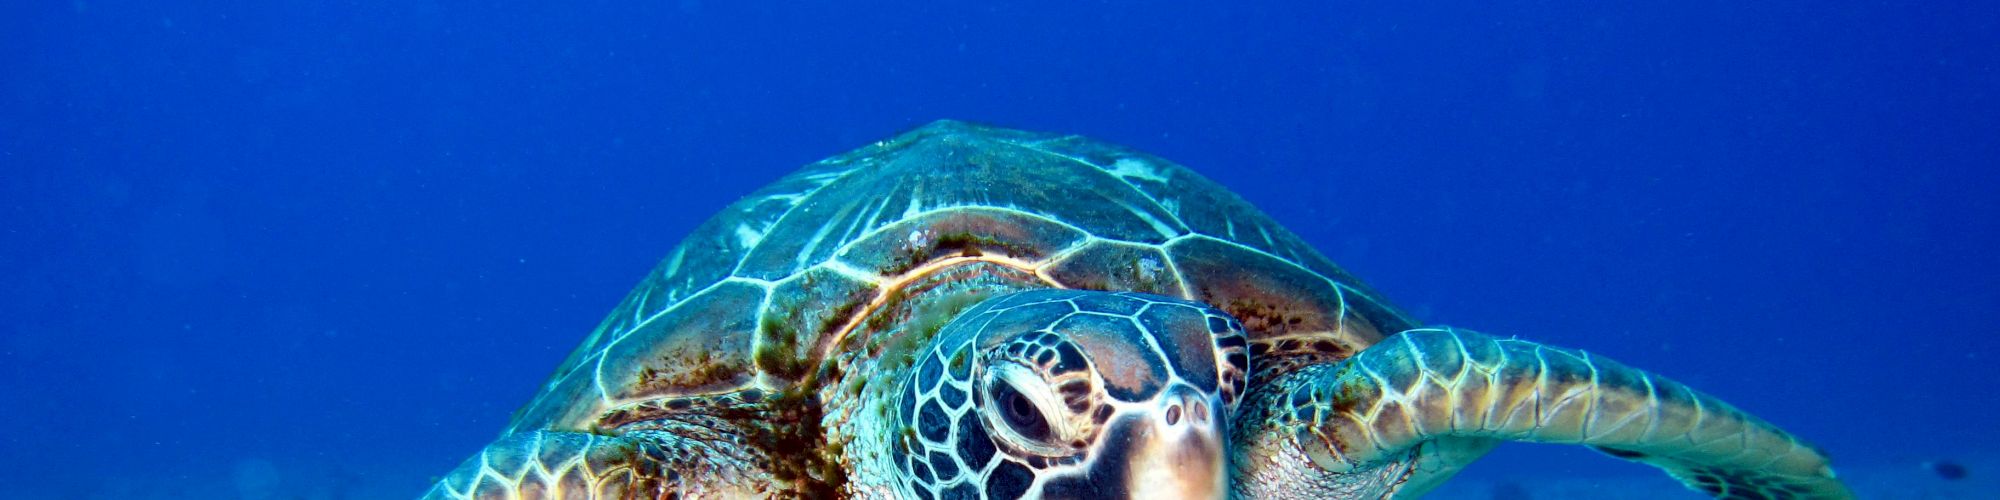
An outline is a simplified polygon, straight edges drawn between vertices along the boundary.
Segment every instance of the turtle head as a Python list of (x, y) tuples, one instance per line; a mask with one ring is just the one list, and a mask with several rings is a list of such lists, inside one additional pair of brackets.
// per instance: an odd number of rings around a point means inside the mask
[(892, 458), (902, 471), (909, 494), (985, 491), (987, 498), (1049, 497), (1132, 498), (1218, 498), (1227, 494), (1227, 423), (1246, 384), (1248, 361), (1241, 324), (1227, 315), (1204, 305), (1159, 296), (1068, 290), (1038, 290), (995, 297), (972, 307), (949, 323), (920, 355), (899, 396), (899, 418), (907, 430), (894, 440)]

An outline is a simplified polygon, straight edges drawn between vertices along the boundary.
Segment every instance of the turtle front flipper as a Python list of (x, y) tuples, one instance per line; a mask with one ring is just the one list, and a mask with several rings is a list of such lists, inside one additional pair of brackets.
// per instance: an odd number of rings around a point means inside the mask
[(1822, 452), (1769, 423), (1683, 385), (1588, 353), (1446, 328), (1404, 331), (1340, 363), (1307, 367), (1283, 376), (1261, 394), (1271, 412), (1251, 417), (1240, 431), (1239, 470), (1278, 467), (1278, 456), (1308, 457), (1323, 484), (1398, 496), (1422, 494), (1500, 440), (1580, 444), (1623, 458), (1658, 466), (1688, 486), (1720, 498), (1853, 498), (1852, 492), (1839, 482)]
[(740, 498), (759, 494), (759, 488), (770, 483), (766, 473), (750, 466), (760, 460), (750, 448), (723, 446), (647, 429), (613, 437), (579, 432), (541, 431), (517, 433), (498, 439), (435, 484), (424, 497), (428, 500), (530, 498), (576, 498), (591, 499), (666, 498), (674, 494), (687, 498), (720, 497)]

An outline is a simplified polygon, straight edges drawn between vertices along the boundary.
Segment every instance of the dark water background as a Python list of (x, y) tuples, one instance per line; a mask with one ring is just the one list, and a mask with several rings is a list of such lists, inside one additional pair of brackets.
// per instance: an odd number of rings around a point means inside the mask
[[(681, 2), (14, 2), (0, 12), (0, 453), (0, 483), (28, 497), (201, 496), (210, 483), (262, 478), (411, 495), (485, 442), (593, 325), (679, 238), (723, 205), (800, 165), (941, 117), (1092, 135), (1180, 161), (1232, 188), (1425, 319), (1588, 349), (1682, 379), (1823, 444), (1842, 466), (1891, 465), (2000, 450), (2000, 340), (2000, 201), (2000, 7), (1990, 2), (1208, 2)], [(1461, 477), (1477, 479), (1650, 474), (1646, 469), (1563, 447), (1506, 447)]]

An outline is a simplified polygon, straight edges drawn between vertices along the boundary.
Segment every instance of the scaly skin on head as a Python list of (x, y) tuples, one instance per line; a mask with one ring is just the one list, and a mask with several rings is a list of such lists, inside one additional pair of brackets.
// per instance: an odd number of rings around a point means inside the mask
[(991, 499), (1030, 496), (1077, 497), (1210, 498), (1227, 493), (1224, 428), (1248, 368), (1240, 323), (1207, 306), (1159, 296), (1068, 290), (1037, 290), (997, 296), (965, 311), (918, 350), (906, 369), (880, 372), (876, 384), (894, 388), (893, 394), (862, 390), (861, 407), (887, 410), (861, 412), (846, 424), (856, 439), (848, 449), (886, 450), (879, 455), (857, 454), (855, 476), (866, 478), (849, 491), (870, 496), (917, 497), (978, 490)]

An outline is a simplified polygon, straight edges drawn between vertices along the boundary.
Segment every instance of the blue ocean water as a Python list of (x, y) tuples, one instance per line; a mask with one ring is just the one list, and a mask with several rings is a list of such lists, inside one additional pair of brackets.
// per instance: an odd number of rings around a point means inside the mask
[[(1825, 446), (1841, 467), (1895, 467), (2000, 453), (2000, 339), (2000, 4), (1972, 2), (1214, 2), (451, 2), (93, 2), (10, 2), (0, 17), (0, 430), (0, 484), (28, 498), (412, 496), (489, 439), (596, 322), (683, 235), (722, 206), (798, 166), (943, 117), (1094, 136), (1174, 159), (1228, 186), (1424, 319), (1589, 350), (1684, 380)], [(1510, 446), (1464, 473), (1465, 482), (1652, 474), (1645, 468), (1562, 447)]]

